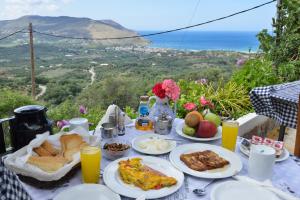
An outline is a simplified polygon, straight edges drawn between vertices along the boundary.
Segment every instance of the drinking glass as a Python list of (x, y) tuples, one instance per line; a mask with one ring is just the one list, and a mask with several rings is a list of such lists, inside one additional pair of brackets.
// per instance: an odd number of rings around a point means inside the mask
[(238, 131), (239, 123), (236, 121), (230, 120), (228, 121), (224, 121), (222, 124), (222, 147), (223, 147), (229, 150), (234, 151), (235, 151), (237, 137), (238, 135)]
[(101, 158), (101, 150), (100, 146), (86, 146), (82, 148), (81, 147), (80, 153), (81, 159), (81, 163), (82, 177), (83, 183), (98, 183), (99, 179), (100, 168)]

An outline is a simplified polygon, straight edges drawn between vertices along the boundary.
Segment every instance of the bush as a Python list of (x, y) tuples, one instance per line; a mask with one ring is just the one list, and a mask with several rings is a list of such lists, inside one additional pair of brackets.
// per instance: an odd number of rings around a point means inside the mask
[(216, 87), (212, 83), (206, 84), (201, 84), (191, 81), (180, 80), (179, 84), (181, 91), (181, 95), (178, 101), (177, 117), (184, 118), (187, 112), (183, 106), (185, 103), (192, 102), (199, 106), (199, 98), (202, 96), (211, 101), (215, 106), (214, 112), (223, 116), (229, 116), (237, 118), (248, 112), (252, 110), (249, 97), (248, 92), (242, 85), (239, 85), (234, 82), (229, 82), (225, 84), (220, 80)]
[[(50, 118), (56, 122), (60, 120), (68, 120), (77, 117), (82, 117), (87, 118), (90, 123), (92, 123), (92, 125), (90, 128), (90, 130), (96, 129), (95, 128), (102, 117), (104, 115), (105, 111), (98, 106), (88, 107), (87, 110), (88, 110), (87, 114), (81, 114), (79, 111), (79, 104), (70, 99), (69, 99), (57, 106), (50, 109), (49, 108), (48, 114), (49, 118)], [(59, 129), (55, 129), (56, 132)]]
[(258, 59), (253, 59), (249, 60), (239, 69), (234, 72), (230, 80), (238, 85), (242, 85), (243, 86), (249, 91), (255, 87), (264, 86), (275, 84), (281, 82), (281, 79), (276, 75), (274, 70), (273, 69), (272, 62), (263, 58), (256, 58)]
[(28, 96), (24, 93), (20, 91), (14, 91), (5, 88), (0, 90), (0, 116), (1, 118), (6, 117), (8, 117), (12, 115), (14, 109), (22, 106), (36, 104), (42, 104), (38, 102), (33, 100), (30, 96)]

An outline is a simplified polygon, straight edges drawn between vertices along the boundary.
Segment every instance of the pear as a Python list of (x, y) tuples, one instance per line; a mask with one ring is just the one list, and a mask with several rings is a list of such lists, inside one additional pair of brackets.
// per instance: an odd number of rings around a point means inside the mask
[(217, 115), (211, 112), (207, 112), (205, 116), (204, 115), (204, 119), (214, 123), (216, 126), (216, 127), (220, 126), (221, 122), (221, 118)]
[(190, 136), (194, 136), (196, 132), (197, 131), (193, 128), (188, 126), (189, 125), (184, 124), (182, 131), (183, 133)]

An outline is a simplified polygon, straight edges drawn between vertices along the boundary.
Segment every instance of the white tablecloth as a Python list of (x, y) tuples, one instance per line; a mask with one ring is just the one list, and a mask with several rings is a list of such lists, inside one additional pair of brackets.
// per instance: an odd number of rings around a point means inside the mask
[[(274, 186), (278, 187), (284, 191), (288, 192), (288, 188), (294, 191), (294, 196), (300, 197), (300, 192), (299, 188), (300, 184), (300, 167), (293, 159), (289, 158), (288, 160), (275, 164), (273, 176), (272, 181)], [(207, 196), (199, 197), (193, 194), (193, 189), (197, 188), (201, 188), (209, 183), (212, 179), (204, 179), (198, 178), (185, 174), (185, 180), (183, 186), (175, 193), (169, 196), (161, 199), (168, 200), (191, 200), (195, 199), (208, 200), (211, 198), (209, 196), (211, 188), (215, 185), (221, 182), (232, 179), (230, 178), (219, 180), (211, 184), (207, 189)], [(48, 200), (52, 199), (60, 192), (68, 188), (82, 183), (81, 180), (81, 174), (80, 169), (75, 176), (67, 182), (62, 185), (56, 187), (52, 189), (39, 189), (29, 185), (23, 182), (24, 187), (34, 200)], [(130, 141), (136, 136), (146, 132), (137, 131), (133, 126), (131, 127), (127, 127), (125, 136), (121, 136), (120, 138)], [(195, 141), (185, 139), (180, 136), (176, 134), (175, 129), (176, 125), (180, 122), (180, 119), (176, 119), (174, 122), (172, 132), (167, 136), (185, 141), (183, 143), (177, 144), (179, 145), (187, 143), (191, 143)], [(244, 155), (236, 147), (236, 153), (240, 156), (243, 163), (243, 168), (239, 175), (247, 175), (247, 164), (248, 160), (246, 156)], [(102, 157), (101, 169), (104, 169), (110, 161)], [(216, 145), (220, 145), (221, 139), (216, 141), (208, 142), (207, 143)], [(143, 155), (133, 150), (132, 149), (129, 156), (138, 155)], [(163, 158), (168, 159), (168, 154), (159, 156)], [(102, 180), (100, 180), (100, 184), (104, 184)], [(129, 198), (122, 197), (124, 200)]]

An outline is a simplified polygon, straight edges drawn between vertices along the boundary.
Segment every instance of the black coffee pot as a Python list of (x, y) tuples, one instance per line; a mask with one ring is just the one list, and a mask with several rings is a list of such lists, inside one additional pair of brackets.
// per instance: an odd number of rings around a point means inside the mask
[(11, 144), (13, 151), (15, 151), (27, 145), (31, 140), (35, 138), (37, 134), (41, 134), (48, 131), (52, 134), (52, 121), (49, 120), (46, 115), (47, 108), (43, 106), (37, 105), (29, 105), (18, 108), (14, 110), (14, 116), (10, 118), (2, 119), (0, 121), (0, 147), (1, 147), (0, 151), (5, 152), (5, 147), (3, 137), (4, 139), (4, 134), (2, 124), (5, 121), (9, 121)]

